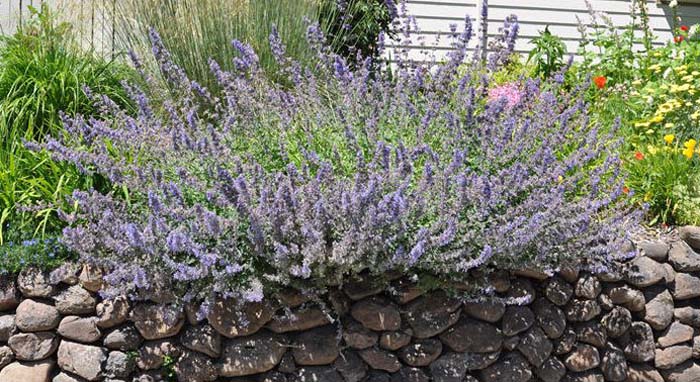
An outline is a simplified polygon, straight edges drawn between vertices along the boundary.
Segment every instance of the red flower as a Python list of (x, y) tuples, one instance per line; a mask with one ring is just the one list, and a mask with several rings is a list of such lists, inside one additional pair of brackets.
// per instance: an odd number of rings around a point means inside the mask
[(676, 43), (680, 43), (684, 40), (684, 36), (680, 35), (678, 35), (674, 37), (674, 42)]
[(594, 78), (593, 76), (593, 81), (599, 90), (605, 87), (607, 80), (608, 79), (604, 76), (595, 76)]
[(634, 156), (636, 160), (643, 160), (644, 158), (644, 154), (638, 151), (637, 151)]
[(625, 186), (623, 186), (622, 191), (625, 194), (629, 194), (630, 190), (629, 187)]
[(687, 33), (689, 31), (689, 27), (685, 25), (683, 25), (678, 28), (682, 31)]

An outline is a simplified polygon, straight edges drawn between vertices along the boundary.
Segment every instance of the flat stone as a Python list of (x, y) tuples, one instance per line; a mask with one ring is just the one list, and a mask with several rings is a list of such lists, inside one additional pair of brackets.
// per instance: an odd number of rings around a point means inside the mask
[(351, 314), (353, 318), (367, 328), (376, 331), (392, 331), (400, 329), (401, 325), (401, 316), (398, 307), (387, 299), (375, 297), (355, 302), (351, 309)]
[(480, 380), (484, 382), (524, 382), (529, 381), (532, 376), (532, 372), (526, 360), (518, 353), (513, 352), (506, 355), (492, 365), (480, 372)]
[(570, 284), (563, 280), (559, 278), (551, 278), (547, 284), (545, 290), (545, 295), (547, 299), (556, 305), (563, 306), (567, 304), (571, 298), (574, 292), (574, 288)]
[(693, 298), (700, 297), (700, 278), (686, 273), (678, 273), (676, 276), (674, 286), (672, 290), (673, 294), (673, 298), (676, 300), (684, 300)]
[(470, 316), (477, 319), (491, 323), (494, 323), (500, 320), (503, 316), (506, 309), (505, 304), (501, 299), (495, 298), (488, 298), (482, 301), (468, 302), (464, 303), (464, 311)]
[(651, 366), (646, 364), (629, 364), (628, 372), (626, 382), (664, 382), (664, 379), (660, 373), (655, 369)]
[[(136, 368), (136, 364), (134, 358), (125, 353), (118, 351), (110, 351), (106, 363), (104, 367), (106, 375), (111, 378), (128, 378)], [(194, 378), (192, 378), (187, 381), (195, 382)], [(182, 359), (182, 356), (178, 362), (178, 365)]]
[(641, 288), (650, 286), (658, 283), (663, 280), (665, 274), (660, 263), (648, 257), (643, 256), (639, 256), (632, 261), (627, 273), (625, 274), (625, 278), (628, 283)]
[(10, 311), (16, 308), (19, 304), (19, 294), (15, 284), (14, 280), (10, 278), (0, 278), (0, 312)]
[(383, 370), (392, 373), (399, 371), (401, 364), (398, 359), (394, 354), (387, 351), (375, 348), (369, 348), (358, 351), (358, 353), (362, 360), (369, 365), (372, 369), (379, 370)]
[(52, 332), (39, 332), (35, 333), (21, 333), (13, 335), (8, 341), (8, 345), (12, 350), (18, 360), (25, 361), (37, 361), (45, 359), (54, 354), (59, 343), (58, 339)]
[(61, 320), (58, 329), (58, 334), (67, 339), (84, 343), (91, 343), (100, 339), (101, 333), (96, 324), (95, 317), (83, 318), (76, 316), (67, 316)]
[(0, 346), (0, 370), (11, 363), (16, 359), (12, 350), (9, 346)]
[(364, 275), (355, 280), (352, 280), (343, 285), (343, 290), (351, 300), (358, 301), (368, 297), (382, 293), (385, 288), (384, 284), (380, 280), (375, 277)]
[(565, 312), (568, 320), (574, 322), (582, 322), (591, 320), (596, 317), (601, 313), (601, 309), (599, 304), (594, 300), (585, 300), (575, 299), (568, 305)]
[(644, 295), (642, 292), (627, 285), (611, 288), (607, 293), (613, 303), (617, 305), (621, 305), (631, 311), (636, 312), (644, 310), (645, 304), (646, 303)]
[(533, 310), (538, 324), (549, 338), (553, 339), (560, 338), (566, 328), (566, 317), (563, 311), (555, 305), (549, 302), (549, 300), (542, 298), (538, 298), (533, 305)]
[(163, 305), (140, 303), (132, 310), (130, 319), (133, 323), (143, 338), (147, 340), (153, 340), (171, 337), (179, 333), (185, 322), (183, 310), (170, 305)]
[(458, 300), (448, 297), (446, 293), (442, 292), (437, 292), (422, 296), (411, 302), (405, 306), (405, 320), (412, 329), (415, 337), (420, 339), (433, 337), (438, 335), (446, 330), (457, 322), (460, 316), (460, 311), (461, 304)]
[(129, 351), (136, 350), (143, 341), (143, 339), (135, 327), (130, 325), (115, 329), (106, 335), (103, 341), (104, 346), (112, 350)]
[(98, 381), (104, 378), (102, 366), (107, 359), (108, 355), (106, 349), (94, 346), (80, 344), (63, 340), (60, 345), (58, 351), (58, 364), (61, 369), (65, 371), (79, 376), (89, 381)]
[(16, 362), (7, 366), (0, 371), (0, 382), (49, 382), (52, 371), (55, 365), (54, 360), (45, 360), (38, 362)]
[(693, 339), (694, 329), (690, 326), (689, 326), (677, 321), (673, 321), (670, 325), (657, 339), (658, 345), (663, 348), (675, 345), (682, 343), (687, 342)]
[(248, 303), (242, 306), (231, 300), (218, 300), (209, 311), (208, 318), (209, 324), (221, 334), (226, 337), (231, 338), (235, 338), (241, 336), (247, 336), (257, 332), (266, 324), (271, 320), (275, 310), (270, 306), (268, 302), (254, 303)]
[(601, 320), (601, 326), (605, 329), (608, 336), (612, 338), (616, 338), (625, 334), (630, 327), (632, 322), (632, 317), (629, 310), (620, 306), (616, 306), (605, 314)]
[[(379, 344), (381, 348), (386, 349), (391, 351), (395, 351), (407, 345), (411, 342), (412, 336), (408, 333), (401, 331), (396, 331), (392, 332), (386, 332), (381, 335), (379, 339)], [(407, 331), (410, 332), (410, 330)]]
[(161, 368), (164, 365), (166, 358), (172, 359), (176, 359), (181, 355), (182, 351), (175, 343), (172, 339), (161, 339), (163, 340), (150, 341), (143, 343), (138, 349), (138, 355), (136, 361), (138, 368), (142, 370), (153, 370)]
[(670, 369), (679, 365), (692, 358), (692, 347), (687, 345), (677, 345), (661, 349), (656, 349), (654, 362), (656, 369)]
[(347, 346), (357, 349), (365, 349), (374, 346), (378, 341), (378, 334), (369, 330), (360, 324), (354, 321), (352, 321), (345, 325), (342, 335)]
[(604, 347), (607, 342), (607, 335), (601, 324), (594, 321), (582, 323), (575, 325), (575, 330), (577, 337), (578, 341), (592, 345), (600, 348)]
[(549, 357), (544, 363), (535, 369), (535, 374), (539, 377), (542, 382), (559, 382), (563, 378), (566, 373), (566, 367), (558, 358), (554, 357)]
[(97, 322), (98, 327), (103, 328), (111, 328), (122, 324), (128, 320), (129, 314), (129, 304), (128, 299), (124, 296), (119, 296), (113, 299), (102, 301), (96, 306)]
[(628, 360), (634, 362), (647, 362), (653, 360), (655, 355), (655, 350), (654, 337), (652, 329), (646, 322), (633, 322), (625, 337), (626, 337), (623, 342), (625, 342), (624, 352)]
[(575, 295), (580, 298), (591, 299), (596, 299), (601, 292), (602, 288), (600, 281), (594, 275), (587, 274), (578, 279), (575, 288)]
[(8, 314), (0, 316), (0, 343), (4, 343), (15, 333), (17, 329), (15, 323), (15, 314)]
[(544, 271), (532, 268), (521, 268), (523, 269), (518, 269), (514, 271), (514, 275), (529, 278), (539, 281), (544, 281), (551, 276)]
[(662, 374), (666, 382), (695, 382), (700, 381), (700, 365), (691, 361), (685, 363), (668, 370), (662, 370)]
[(26, 297), (49, 298), (55, 293), (55, 286), (51, 284), (48, 273), (34, 268), (27, 268), (20, 272), (17, 278), (17, 286), (21, 293)]
[(457, 352), (485, 353), (501, 351), (503, 336), (497, 327), (487, 323), (467, 318), (462, 318), (459, 322), (449, 329), (441, 334), (440, 338), (445, 345)]
[(185, 351), (175, 364), (174, 369), (179, 381), (196, 382), (212, 382), (217, 380), (217, 370), (212, 360), (201, 353)]
[(530, 308), (523, 306), (511, 306), (506, 309), (506, 312), (502, 321), (502, 331), (505, 336), (512, 336), (525, 331), (533, 325), (536, 317)]
[(415, 342), (400, 349), (399, 356), (405, 364), (415, 367), (421, 367), (428, 366), (441, 355), (443, 349), (443, 345), (438, 339), (423, 339)]
[(695, 309), (691, 307), (683, 307), (674, 309), (674, 318), (684, 324), (689, 325), (695, 327), (700, 327), (700, 309)]
[(339, 346), (338, 331), (334, 325), (328, 325), (299, 333), (296, 337), (292, 348), (292, 352), (296, 364), (306, 366), (318, 366), (332, 364), (339, 355), (340, 350)]
[(665, 289), (660, 290), (652, 288), (646, 291), (647, 302), (645, 307), (645, 311), (643, 319), (655, 330), (664, 330), (673, 320), (674, 301), (670, 292)]
[(598, 350), (593, 346), (585, 344), (578, 344), (575, 348), (566, 358), (564, 362), (568, 370), (575, 372), (583, 372), (598, 367), (600, 364), (600, 358)]
[(279, 315), (274, 316), (270, 322), (265, 326), (270, 330), (277, 333), (283, 333), (295, 331), (302, 331), (326, 325), (330, 323), (329, 315), (318, 307), (310, 307), (312, 308), (297, 309), (291, 312), (291, 314)]
[(671, 248), (669, 252), (669, 262), (677, 272), (693, 272), (700, 271), (700, 254), (696, 253), (687, 243), (683, 241), (671, 243)]
[(187, 348), (207, 355), (213, 358), (218, 358), (221, 352), (221, 335), (210, 326), (205, 324), (204, 325), (188, 327), (184, 332), (180, 338), (180, 342)]
[(601, 363), (601, 369), (606, 381), (617, 382), (624, 382), (627, 378), (629, 368), (623, 351), (614, 346), (610, 345), (605, 351)]
[(638, 245), (644, 255), (658, 261), (662, 262), (666, 261), (668, 257), (668, 253), (670, 249), (670, 245), (662, 241), (645, 241), (638, 243)]
[(517, 348), (520, 352), (533, 366), (538, 367), (542, 365), (552, 352), (553, 346), (551, 342), (539, 327), (533, 327), (523, 336), (518, 345)]
[(56, 308), (50, 305), (34, 301), (30, 299), (24, 299), (16, 309), (15, 323), (17, 327), (24, 332), (32, 332), (47, 331), (55, 329), (58, 325), (60, 321), (60, 316)]
[(355, 351), (345, 351), (337, 358), (334, 364), (334, 368), (340, 373), (346, 382), (362, 382), (367, 375), (368, 367)]
[(248, 336), (229, 339), (224, 343), (222, 355), (217, 365), (219, 375), (225, 377), (234, 377), (252, 375), (262, 373), (271, 370), (281, 361), (282, 357), (286, 351), (287, 339), (282, 335), (264, 331)]
[(55, 306), (59, 313), (63, 315), (81, 315), (94, 314), (96, 309), (97, 301), (95, 297), (88, 291), (78, 285), (74, 285), (65, 290), (53, 298)]
[(681, 239), (685, 242), (691, 247), (697, 250), (700, 250), (700, 227), (696, 226), (685, 226), (678, 228), (678, 233)]

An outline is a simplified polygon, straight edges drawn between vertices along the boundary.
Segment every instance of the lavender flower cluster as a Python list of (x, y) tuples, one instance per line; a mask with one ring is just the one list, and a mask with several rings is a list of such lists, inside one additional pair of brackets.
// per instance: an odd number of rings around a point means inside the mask
[[(639, 214), (627, 206), (613, 132), (603, 134), (589, 124), (582, 89), (567, 90), (559, 84), (526, 79), (494, 92), (489, 67), (467, 59), (467, 43), (472, 35), (468, 19), (463, 32), (455, 34), (455, 51), (434, 67), (403, 61), (391, 67), (365, 59), (353, 66), (327, 49), (317, 26), (309, 26), (308, 38), (318, 55), (318, 66), (308, 69), (284, 56), (284, 44), (273, 32), (270, 41), (291, 82), (283, 86), (266, 80), (253, 49), (236, 40), (235, 72), (223, 72), (215, 61), (209, 63), (221, 89), (213, 92), (192, 81), (171, 61), (156, 32), (152, 33), (153, 52), (173, 94), (157, 105), (147, 91), (124, 84), (139, 111), (131, 116), (106, 98), (94, 95), (102, 111), (102, 117), (66, 119), (67, 136), (44, 145), (56, 159), (72, 162), (87, 174), (101, 174), (114, 185), (112, 193), (75, 192), (78, 213), (62, 216), (68, 224), (62, 241), (86, 261), (105, 267), (110, 288), (105, 294), (128, 293), (137, 298), (163, 284), (183, 299), (211, 302), (215, 295), (259, 302), (271, 288), (288, 285), (319, 288), (339, 283), (362, 272), (377, 274), (398, 270), (410, 274), (430, 274), (448, 280), (464, 280), (476, 269), (530, 267), (552, 271), (575, 262), (599, 270), (620, 256), (623, 243), (636, 228)], [(517, 20), (508, 18), (508, 29), (517, 30)], [(503, 61), (503, 50), (490, 63)]]

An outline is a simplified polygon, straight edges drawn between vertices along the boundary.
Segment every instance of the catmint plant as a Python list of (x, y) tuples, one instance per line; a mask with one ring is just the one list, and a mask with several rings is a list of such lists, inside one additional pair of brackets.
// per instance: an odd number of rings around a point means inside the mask
[[(114, 192), (81, 191), (72, 195), (78, 212), (61, 216), (68, 223), (62, 241), (85, 260), (108, 270), (106, 296), (127, 293), (138, 299), (163, 282), (181, 299), (211, 302), (214, 297), (230, 297), (245, 301), (261, 301), (267, 292), (281, 286), (323, 287), (338, 284), (359, 273), (383, 274), (392, 271), (436, 276), (446, 281), (466, 280), (472, 270), (534, 268), (552, 271), (575, 263), (598, 271), (625, 254), (619, 249), (635, 229), (639, 213), (627, 207), (613, 133), (602, 134), (589, 122), (582, 89), (567, 90), (558, 83), (527, 79), (497, 89), (491, 78), (492, 68), (505, 61), (504, 51), (494, 52), (488, 66), (468, 58), (467, 45), (473, 30), (468, 18), (463, 30), (454, 34), (454, 50), (445, 61), (427, 64), (403, 61), (391, 67), (361, 57), (352, 65), (325, 47), (319, 27), (311, 24), (307, 37), (318, 57), (315, 67), (304, 67), (286, 56), (283, 41), (273, 33), (269, 42), (290, 80), (285, 86), (266, 79), (254, 50), (235, 40), (234, 71), (223, 71), (215, 61), (209, 63), (220, 90), (210, 91), (190, 79), (172, 62), (157, 33), (151, 32), (153, 54), (175, 95), (159, 105), (134, 85), (124, 84), (139, 111), (127, 114), (108, 98), (93, 94), (103, 114), (98, 118), (65, 118), (67, 135), (44, 144), (56, 159), (71, 162), (87, 174), (100, 174), (112, 183)], [(509, 17), (506, 36), (515, 36), (518, 20)], [(505, 39), (504, 49), (512, 51), (512, 41)]]

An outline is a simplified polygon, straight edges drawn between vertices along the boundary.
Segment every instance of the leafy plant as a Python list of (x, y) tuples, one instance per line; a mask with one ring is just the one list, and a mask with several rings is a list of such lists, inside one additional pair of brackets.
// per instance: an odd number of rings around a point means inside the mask
[(556, 72), (560, 70), (564, 63), (563, 58), (566, 52), (566, 49), (561, 39), (557, 36), (552, 34), (549, 30), (549, 26), (546, 26), (544, 31), (541, 31), (539, 36), (530, 41), (534, 46), (531, 50), (528, 56), (527, 63), (533, 65), (534, 75), (547, 78)]
[[(305, 70), (286, 87), (267, 81), (259, 59), (252, 47), (236, 41), (236, 68), (229, 72), (210, 64), (222, 93), (217, 97), (182, 74), (156, 32), (151, 31), (154, 59), (179, 97), (165, 103), (163, 116), (153, 111), (151, 101), (140, 91), (131, 92), (140, 110), (133, 116), (107, 104), (100, 119), (73, 118), (66, 127), (69, 133), (44, 145), (54, 156), (100, 174), (131, 193), (129, 201), (110, 193), (91, 191), (73, 193), (78, 210), (67, 216), (63, 242), (85, 260), (107, 269), (108, 294), (131, 293), (144, 296), (163, 283), (183, 299), (204, 301), (203, 309), (217, 296), (235, 297), (240, 301), (260, 301), (271, 288), (299, 284), (321, 288), (362, 272), (381, 274), (389, 270), (434, 275), (445, 280), (464, 280), (472, 270), (491, 266), (506, 269), (525, 266), (550, 269), (574, 262), (598, 271), (619, 254), (619, 246), (636, 227), (637, 213), (629, 208), (622, 186), (615, 140), (589, 127), (581, 91), (568, 92), (558, 83), (523, 80), (489, 98), (492, 70), (475, 66), (470, 70), (462, 67), (472, 29), (469, 20), (454, 42), (457, 49), (432, 73), (418, 63), (399, 63), (393, 76), (374, 72), (368, 62), (354, 67), (322, 45), (321, 29), (313, 24), (307, 34), (317, 59), (314, 70)], [(505, 39), (504, 50), (496, 52), (491, 64), (508, 62), (514, 45)], [(279, 35), (273, 32), (269, 38), (272, 52), (287, 52)], [(300, 64), (281, 54), (275, 58), (293, 74)], [(509, 17), (508, 30), (517, 31), (517, 20)]]
[(118, 105), (127, 108), (129, 102), (120, 81), (129, 75), (128, 69), (96, 58), (90, 54), (80, 52), (73, 40), (69, 24), (58, 22), (46, 4), (39, 9), (30, 8), (33, 16), (15, 35), (0, 38), (0, 245), (8, 243), (8, 226), (12, 231), (11, 236), (15, 243), (56, 233), (62, 227), (54, 207), (64, 205), (66, 197), (76, 188), (89, 187), (91, 180), (83, 177), (73, 166), (51, 161), (47, 152), (35, 152), (25, 148), (25, 142), (42, 141), (51, 136), (59, 136), (63, 132), (61, 115), (93, 115), (97, 112), (83, 88), (85, 86), (112, 99)]

